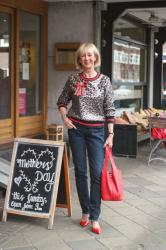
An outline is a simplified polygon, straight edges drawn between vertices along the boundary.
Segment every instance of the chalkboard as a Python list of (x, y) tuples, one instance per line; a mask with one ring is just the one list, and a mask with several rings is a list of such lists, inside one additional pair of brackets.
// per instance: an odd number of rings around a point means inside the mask
[[(64, 166), (62, 167), (62, 159), (64, 155), (64, 143), (62, 142), (47, 141), (43, 140), (29, 139), (18, 138), (15, 140), (14, 147), (11, 166), (11, 171), (9, 179), (9, 184), (7, 190), (3, 215), (3, 221), (6, 221), (7, 213), (12, 213), (31, 216), (45, 218), (49, 218), (49, 228), (52, 228), (53, 224), (53, 219), (55, 211), (57, 195), (59, 184), (60, 174), (63, 174), (63, 178), (60, 185), (64, 185), (63, 190), (65, 190), (65, 200), (62, 200), (62, 203), (66, 203), (66, 189), (64, 181)], [(60, 199), (60, 203), (61, 203), (61, 196)]]

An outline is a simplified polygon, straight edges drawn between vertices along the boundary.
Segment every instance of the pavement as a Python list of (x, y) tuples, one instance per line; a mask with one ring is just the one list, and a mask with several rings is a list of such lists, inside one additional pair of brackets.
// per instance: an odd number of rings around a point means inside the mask
[[(102, 202), (102, 212), (100, 220), (102, 231), (101, 235), (96, 235), (91, 232), (91, 227), (83, 228), (79, 227), (79, 221), (81, 214), (75, 187), (73, 167), (71, 161), (69, 170), (71, 190), (72, 210), (72, 217), (67, 217), (67, 209), (57, 207), (54, 220), (54, 225), (52, 230), (47, 230), (48, 220), (22, 216), (8, 215), (7, 222), (0, 222), (0, 250), (79, 250), (100, 250), (104, 249), (117, 250), (166, 250), (166, 163), (159, 161), (155, 161), (148, 167), (147, 163), (148, 155), (150, 151), (149, 144), (139, 145), (137, 158), (115, 157), (116, 165), (122, 170), (125, 192), (125, 197), (124, 201), (116, 202)], [(2, 215), (4, 199), (0, 198), (0, 214)]]

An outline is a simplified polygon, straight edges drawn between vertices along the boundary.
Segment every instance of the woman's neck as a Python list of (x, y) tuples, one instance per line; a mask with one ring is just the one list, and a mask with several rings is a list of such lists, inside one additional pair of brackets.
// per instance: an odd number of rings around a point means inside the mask
[(89, 70), (83, 71), (83, 75), (87, 78), (92, 78), (96, 76), (97, 74), (96, 70), (94, 68), (93, 70), (91, 69)]

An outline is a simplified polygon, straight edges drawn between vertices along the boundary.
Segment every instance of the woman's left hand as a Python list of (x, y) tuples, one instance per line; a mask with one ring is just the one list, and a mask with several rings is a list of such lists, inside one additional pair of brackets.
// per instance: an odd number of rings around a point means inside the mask
[(105, 148), (106, 146), (107, 145), (112, 148), (113, 144), (113, 134), (109, 134), (109, 135), (106, 140), (104, 146)]

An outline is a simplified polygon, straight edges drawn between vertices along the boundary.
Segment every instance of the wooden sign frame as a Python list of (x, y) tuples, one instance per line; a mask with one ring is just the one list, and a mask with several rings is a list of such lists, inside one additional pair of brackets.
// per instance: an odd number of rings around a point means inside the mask
[[(66, 144), (64, 145), (63, 158), (63, 164), (61, 170), (62, 172), (63, 170), (64, 176), (65, 193), (66, 195), (66, 201), (62, 203), (61, 200), (59, 203), (57, 200), (56, 207), (64, 208), (67, 208), (68, 212), (68, 216), (71, 217), (72, 213), (71, 204), (71, 197), (70, 188), (69, 173), (68, 169), (69, 169), (68, 161), (67, 150)], [(61, 190), (58, 189), (58, 194)]]
[(78, 70), (76, 69), (75, 60), (75, 53), (79, 47), (80, 45), (80, 43), (78, 42), (71, 42), (69, 43), (63, 42), (61, 43), (56, 43), (55, 46), (55, 52), (54, 61), (55, 69), (60, 70)]
[[(64, 157), (64, 164), (63, 164), (65, 176), (65, 184), (66, 196), (67, 204), (58, 204), (59, 207), (67, 207), (68, 209), (68, 216), (71, 216), (71, 210), (70, 193), (69, 178), (68, 171), (67, 166), (68, 168), (67, 154), (65, 144), (64, 142), (43, 140), (34, 139), (20, 138), (16, 138), (14, 144), (14, 145), (11, 164), (9, 178), (9, 183), (7, 189), (4, 207), (2, 221), (6, 222), (8, 213), (20, 215), (31, 216), (29, 217), (47, 218), (48, 220), (48, 229), (52, 229), (56, 206), (56, 202), (59, 182), (62, 165), (62, 160)], [(13, 181), (15, 168), (17, 169), (19, 167), (15, 167), (16, 162), (15, 164), (17, 153), (18, 147), (23, 144), (32, 145), (37, 145), (55, 147), (57, 150), (57, 155), (54, 180), (51, 193), (51, 197), (49, 207), (49, 212), (43, 212), (29, 211), (12, 208), (9, 206), (12, 184)]]

